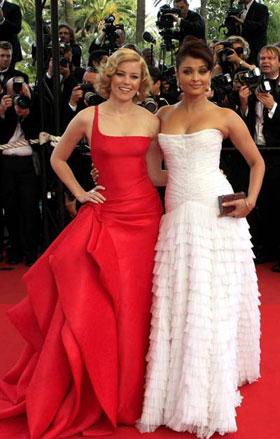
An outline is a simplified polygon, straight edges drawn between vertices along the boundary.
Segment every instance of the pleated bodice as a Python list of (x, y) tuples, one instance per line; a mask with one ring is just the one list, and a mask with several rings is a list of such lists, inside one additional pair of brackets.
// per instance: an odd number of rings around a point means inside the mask
[(169, 134), (159, 134), (160, 145), (163, 151), (168, 171), (168, 184), (165, 197), (166, 209), (168, 211), (172, 210), (186, 201), (190, 201), (194, 200), (210, 206), (217, 207), (217, 197), (223, 193), (231, 193), (232, 189), (224, 174), (219, 170), (220, 155), (223, 137), (222, 133), (216, 129), (206, 129), (190, 134), (177, 135)]

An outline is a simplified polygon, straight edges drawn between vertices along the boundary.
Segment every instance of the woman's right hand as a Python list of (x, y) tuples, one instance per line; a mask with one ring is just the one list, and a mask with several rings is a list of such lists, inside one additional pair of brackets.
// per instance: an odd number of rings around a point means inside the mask
[(82, 204), (89, 202), (97, 204), (103, 204), (106, 199), (99, 191), (105, 190), (105, 187), (101, 186), (102, 185), (98, 185), (93, 189), (91, 189), (91, 190), (80, 195), (75, 198)]

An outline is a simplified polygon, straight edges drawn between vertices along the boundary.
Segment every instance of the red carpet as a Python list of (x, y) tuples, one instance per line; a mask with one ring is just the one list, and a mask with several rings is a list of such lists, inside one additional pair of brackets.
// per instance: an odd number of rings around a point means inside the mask
[[(262, 295), (261, 313), (262, 317), (262, 364), (261, 368), (262, 378), (256, 383), (242, 388), (243, 402), (237, 413), (238, 433), (225, 435), (226, 439), (280, 439), (280, 274), (270, 272), (270, 264), (258, 265), (259, 284)], [(24, 344), (23, 340), (6, 318), (5, 313), (9, 306), (19, 301), (25, 294), (20, 280), (25, 270), (22, 265), (11, 271), (0, 271), (0, 377), (7, 371), (17, 358)], [(109, 438), (116, 439), (132, 439), (136, 438), (159, 439), (163, 438), (174, 439), (195, 439), (194, 435), (173, 432), (167, 429), (161, 428), (154, 433), (142, 435), (134, 428), (120, 427), (116, 433)], [(0, 426), (0, 439), (29, 439), (21, 433), (25, 421), (19, 418), (18, 422), (14, 422), (14, 431), (12, 436), (7, 437), (4, 432), (4, 425)], [(222, 438), (218, 434), (213, 439)], [(0, 268), (5, 267), (1, 263)]]

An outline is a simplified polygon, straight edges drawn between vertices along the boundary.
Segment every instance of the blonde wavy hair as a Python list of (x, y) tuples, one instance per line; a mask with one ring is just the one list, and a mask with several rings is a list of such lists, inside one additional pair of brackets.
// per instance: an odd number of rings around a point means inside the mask
[(144, 100), (148, 93), (151, 87), (151, 79), (147, 65), (144, 59), (138, 53), (133, 50), (126, 48), (120, 48), (111, 55), (108, 59), (105, 65), (99, 68), (99, 75), (96, 86), (96, 89), (99, 94), (105, 98), (109, 98), (111, 89), (111, 81), (113, 76), (116, 72), (120, 64), (124, 62), (137, 62), (140, 64), (141, 72), (141, 81), (139, 89), (137, 95), (132, 99), (135, 101), (140, 101)]

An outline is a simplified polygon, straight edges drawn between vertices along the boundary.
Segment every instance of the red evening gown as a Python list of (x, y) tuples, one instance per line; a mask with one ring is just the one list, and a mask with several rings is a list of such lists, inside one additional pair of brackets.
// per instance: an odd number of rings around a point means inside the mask
[(65, 437), (78, 433), (91, 436), (111, 431), (119, 424), (131, 425), (140, 417), (142, 405), (146, 354), (149, 334), (152, 274), (155, 245), (162, 209), (159, 197), (147, 174), (145, 155), (151, 139), (143, 136), (108, 136), (101, 133), (98, 127), (98, 107), (96, 107), (91, 143), (92, 155), (100, 174), (99, 184), (104, 185), (106, 201), (103, 205), (87, 204), (82, 207), (78, 215), (51, 245), (24, 277), (28, 296), (9, 311), (9, 317), (27, 342), (27, 346), (18, 362), (0, 383), (0, 423), (1, 439), (14, 437), (9, 431), (9, 417), (15, 426), (20, 414), (26, 417), (26, 430), (19, 438), (41, 438), (48, 439)]

